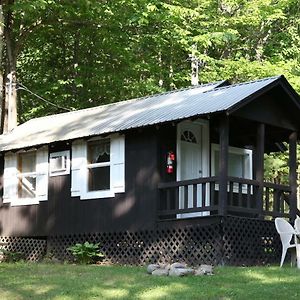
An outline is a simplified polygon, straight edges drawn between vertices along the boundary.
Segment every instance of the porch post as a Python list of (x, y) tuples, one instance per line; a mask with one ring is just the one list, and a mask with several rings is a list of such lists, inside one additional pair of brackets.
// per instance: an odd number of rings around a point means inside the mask
[(219, 136), (220, 142), (219, 169), (219, 197), (218, 201), (219, 203), (219, 207), (218, 211), (219, 215), (226, 216), (227, 214), (227, 202), (228, 194), (227, 196), (228, 172), (228, 158), (229, 136), (229, 119), (227, 115), (226, 115), (221, 118), (219, 130), (220, 134)]
[(256, 199), (259, 217), (262, 218), (263, 216), (263, 200), (264, 178), (264, 164), (265, 132), (265, 124), (261, 123), (262, 124), (258, 124), (257, 131), (256, 155), (256, 177), (255, 177), (259, 184), (257, 192), (257, 197)]
[(291, 189), (290, 200), (290, 220), (292, 223), (296, 219), (297, 209), (297, 132), (292, 132), (289, 137), (289, 184)]

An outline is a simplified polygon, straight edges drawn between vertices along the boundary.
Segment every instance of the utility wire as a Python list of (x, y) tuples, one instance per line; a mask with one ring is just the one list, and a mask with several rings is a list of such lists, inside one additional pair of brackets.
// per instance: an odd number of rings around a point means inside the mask
[(43, 101), (48, 104), (58, 108), (62, 109), (66, 111), (73, 111), (73, 109), (66, 108), (59, 105), (53, 103), (47, 100), (35, 93), (30, 90), (24, 85), (20, 83), (16, 84), (18, 85), (18, 89), (21, 89), (26, 91), (33, 95), (39, 99)]

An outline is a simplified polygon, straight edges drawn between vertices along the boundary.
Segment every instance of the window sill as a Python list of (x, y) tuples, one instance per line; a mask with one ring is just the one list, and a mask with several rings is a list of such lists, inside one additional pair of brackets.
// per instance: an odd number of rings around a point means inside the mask
[(97, 191), (87, 192), (80, 195), (80, 199), (83, 200), (97, 199), (102, 198), (111, 198), (115, 197), (115, 195), (114, 191), (110, 190), (104, 190), (102, 191)]
[(68, 175), (70, 174), (69, 170), (61, 170), (59, 171), (51, 171), (49, 172), (49, 176), (52, 177), (59, 176)]
[(12, 199), (14, 200), (5, 199), (4, 198), (3, 203), (10, 203), (12, 207), (13, 206), (22, 206), (31, 205), (35, 205), (39, 204), (39, 200), (37, 199), (29, 199), (26, 198), (22, 199)]

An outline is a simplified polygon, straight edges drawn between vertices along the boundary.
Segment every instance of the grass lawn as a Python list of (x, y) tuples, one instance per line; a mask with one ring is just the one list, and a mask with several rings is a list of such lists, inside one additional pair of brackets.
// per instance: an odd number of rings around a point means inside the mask
[(10, 264), (0, 263), (0, 300), (33, 299), (53, 299), (57, 300), (82, 299), (183, 299), (272, 299), (300, 299), (300, 270), (286, 266), (281, 269), (277, 267), (223, 267), (215, 268), (215, 276), (190, 277), (179, 278), (169, 277), (155, 277), (146, 274), (145, 268), (135, 267), (109, 266), (97, 266), (38, 264), (28, 264), (24, 263)]

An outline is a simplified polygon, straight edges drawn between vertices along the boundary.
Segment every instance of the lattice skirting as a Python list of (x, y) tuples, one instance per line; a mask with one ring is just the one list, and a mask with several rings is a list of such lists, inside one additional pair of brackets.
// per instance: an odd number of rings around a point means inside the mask
[(233, 265), (259, 265), (271, 263), (278, 263), (279, 265), (281, 254), (281, 242), (273, 221), (268, 221), (253, 219), (233, 217), (226, 217), (223, 222), (223, 263)]
[(101, 250), (105, 255), (107, 261), (111, 263), (145, 265), (143, 264), (158, 262), (164, 263), (176, 261), (184, 261), (192, 265), (204, 261), (211, 264), (218, 264), (221, 256), (221, 237), (220, 232), (221, 226), (219, 224), (204, 227), (196, 226), (177, 229), (171, 228), (134, 232), (104, 233), (99, 233), (84, 235), (75, 235), (51, 237), (49, 241), (49, 249), (58, 259), (70, 259), (70, 253), (65, 249), (77, 242), (89, 241), (94, 243), (99, 242), (101, 246)]
[[(191, 225), (179, 228), (171, 225), (162, 229), (148, 230), (136, 232), (120, 232), (77, 234), (58, 236), (50, 236), (47, 240), (47, 250), (48, 254), (60, 260), (68, 260), (73, 258), (67, 248), (75, 244), (87, 241), (100, 244), (101, 252), (105, 253), (105, 260), (110, 263), (140, 265), (157, 262), (168, 263), (179, 261), (184, 261), (191, 265), (198, 265), (203, 263), (217, 265), (221, 264), (236, 265), (252, 265), (274, 263), (278, 263), (281, 255), (281, 243), (274, 226), (274, 222), (235, 217), (220, 218), (217, 223), (209, 225)], [(13, 238), (9, 241), (10, 249), (25, 252), (29, 260), (36, 260), (44, 253), (46, 241), (18, 238)]]
[(17, 252), (22, 253), (23, 258), (30, 261), (37, 261), (41, 259), (45, 256), (46, 253), (47, 243), (46, 239), (29, 238), (19, 237), (1, 237), (0, 235), (0, 241), (1, 249), (2, 249), (13, 252)]

